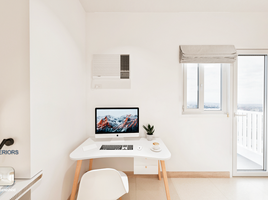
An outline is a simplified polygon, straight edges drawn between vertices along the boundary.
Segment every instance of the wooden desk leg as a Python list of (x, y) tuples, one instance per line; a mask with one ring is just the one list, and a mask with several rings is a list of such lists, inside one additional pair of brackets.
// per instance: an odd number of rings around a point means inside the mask
[(73, 184), (72, 191), (71, 195), (70, 200), (74, 200), (75, 198), (75, 196), (77, 192), (78, 181), (81, 167), (82, 163), (82, 160), (78, 160), (77, 162), (75, 174)]
[(93, 170), (92, 169), (93, 159), (90, 159), (89, 162), (89, 171)]
[(166, 170), (165, 163), (166, 162), (162, 160), (160, 161), (161, 163), (162, 170), (164, 182), (166, 192), (167, 200), (170, 200), (170, 196), (168, 182)]
[(158, 176), (159, 180), (161, 180), (161, 176), (160, 165), (160, 161), (158, 161)]

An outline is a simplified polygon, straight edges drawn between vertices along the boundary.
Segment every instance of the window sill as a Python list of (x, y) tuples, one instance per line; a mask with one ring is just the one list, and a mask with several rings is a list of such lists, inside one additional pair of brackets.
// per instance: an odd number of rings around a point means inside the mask
[(180, 116), (187, 117), (221, 117), (228, 118), (231, 116), (228, 114), (224, 113), (212, 114), (214, 113), (210, 114), (199, 113), (201, 114), (195, 113), (196, 114), (192, 113), (182, 113), (182, 115)]

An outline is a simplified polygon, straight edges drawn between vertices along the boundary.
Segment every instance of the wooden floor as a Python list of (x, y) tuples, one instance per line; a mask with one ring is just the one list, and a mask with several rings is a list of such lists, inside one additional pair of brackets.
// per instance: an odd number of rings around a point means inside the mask
[[(121, 200), (166, 200), (166, 195), (164, 183), (163, 178), (161, 181), (156, 178), (136, 178), (130, 177), (129, 180), (129, 185), (130, 189), (129, 193), (124, 195)], [(169, 188), (171, 200), (179, 199), (179, 197), (170, 178), (169, 180), (168, 178)]]
[[(268, 200), (268, 178), (248, 178), (242, 177), (244, 178), (168, 178), (171, 200)], [(130, 192), (122, 197), (123, 200), (165, 200), (166, 198), (164, 183), (156, 178), (151, 178), (129, 177)]]

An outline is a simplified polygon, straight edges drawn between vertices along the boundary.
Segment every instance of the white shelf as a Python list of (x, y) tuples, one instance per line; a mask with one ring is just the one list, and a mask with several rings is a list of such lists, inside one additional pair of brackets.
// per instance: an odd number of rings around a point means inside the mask
[[(20, 198), (27, 192), (36, 184), (42, 179), (43, 172), (41, 170), (40, 172), (36, 174), (33, 178), (29, 179), (15, 179), (15, 184), (12, 186), (0, 186), (0, 200), (16, 200)], [(7, 191), (2, 191), (5, 190)]]

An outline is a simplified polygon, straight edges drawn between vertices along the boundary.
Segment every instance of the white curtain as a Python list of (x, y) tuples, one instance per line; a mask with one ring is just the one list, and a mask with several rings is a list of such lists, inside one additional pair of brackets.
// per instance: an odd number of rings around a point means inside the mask
[(181, 45), (180, 48), (180, 63), (231, 63), (235, 62), (237, 57), (237, 53), (234, 45)]

